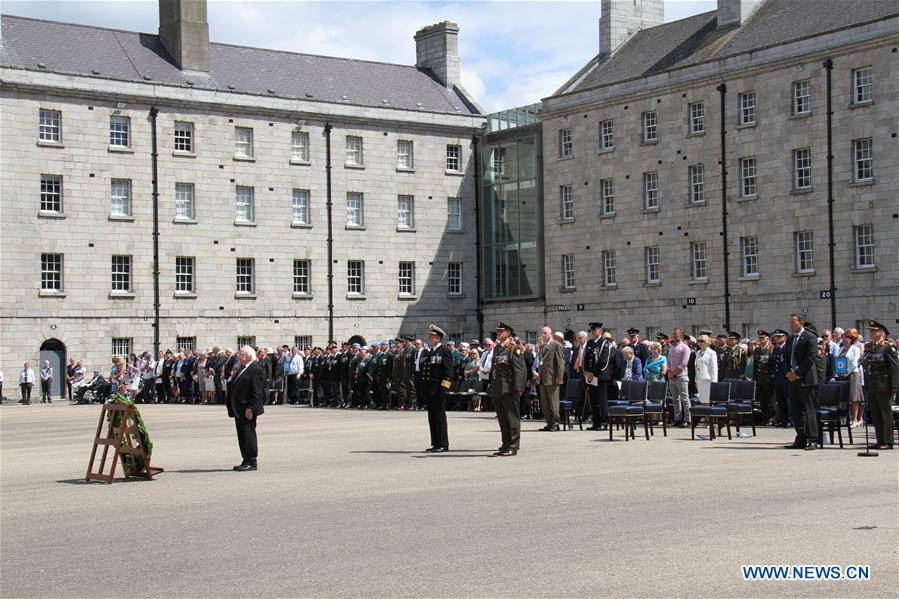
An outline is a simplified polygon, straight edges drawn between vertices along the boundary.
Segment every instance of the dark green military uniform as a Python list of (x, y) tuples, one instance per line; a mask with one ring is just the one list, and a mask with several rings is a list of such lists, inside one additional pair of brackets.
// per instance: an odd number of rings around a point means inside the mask
[(394, 397), (392, 406), (395, 408), (401, 408), (405, 406), (407, 388), (403, 383), (404, 379), (408, 376), (407, 362), (404, 358), (405, 354), (405, 349), (402, 345), (403, 339), (396, 338), (397, 347), (392, 357), (391, 378), (391, 390), (393, 391)]
[(355, 371), (354, 386), (354, 390), (356, 401), (356, 407), (360, 409), (367, 409), (370, 404), (370, 397), (369, 393), (371, 382), (370, 368), (373, 362), (373, 356), (366, 351), (360, 352), (360, 356)]
[(865, 352), (861, 360), (864, 371), (864, 384), (867, 400), (875, 431), (877, 445), (881, 448), (892, 447), (895, 442), (893, 427), (892, 402), (899, 384), (899, 361), (896, 349), (887, 337), (889, 331), (878, 322), (872, 320), (868, 322), (869, 329), (881, 329), (886, 337), (878, 342), (868, 342), (865, 347)]
[(774, 347), (767, 341), (770, 336), (766, 331), (759, 330), (757, 335), (765, 341), (766, 345), (759, 344), (753, 355), (753, 379), (756, 383), (756, 397), (759, 403), (760, 413), (757, 424), (767, 424), (774, 416), (775, 408), (773, 397), (773, 364), (771, 360), (771, 351)]
[(727, 336), (731, 339), (736, 339), (738, 343), (732, 347), (728, 346), (724, 349), (723, 368), (719, 373), (719, 380), (740, 380), (745, 377), (746, 363), (746, 352), (739, 344), (740, 334), (732, 332)]
[[(525, 363), (520, 349), (509, 338), (503, 343), (499, 343), (494, 347), (487, 394), (493, 400), (502, 436), (502, 444), (497, 455), (513, 455), (518, 452), (520, 445), (520, 422), (519, 399), (526, 387), (527, 377)], [(497, 324), (497, 330), (504, 329), (509, 331), (510, 335), (514, 334), (511, 328), (501, 322)]]

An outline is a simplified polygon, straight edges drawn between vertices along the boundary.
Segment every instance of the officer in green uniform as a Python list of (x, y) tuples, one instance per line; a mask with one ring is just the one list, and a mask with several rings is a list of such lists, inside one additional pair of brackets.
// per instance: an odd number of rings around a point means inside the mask
[(355, 398), (355, 406), (359, 409), (368, 409), (370, 402), (369, 392), (371, 381), (369, 371), (372, 359), (368, 346), (363, 346), (358, 355), (358, 361), (355, 370), (354, 386)]
[(389, 341), (386, 340), (381, 343), (380, 351), (377, 356), (377, 375), (375, 380), (375, 384), (379, 394), (379, 402), (378, 409), (386, 410), (390, 408), (390, 381), (392, 365), (392, 357), (390, 353)]
[(865, 347), (865, 352), (861, 360), (864, 371), (864, 383), (867, 400), (875, 431), (876, 441), (870, 448), (884, 450), (892, 449), (895, 442), (893, 428), (892, 401), (899, 386), (899, 361), (896, 349), (888, 338), (889, 332), (885, 326), (874, 320), (868, 320), (869, 341)]
[(403, 339), (398, 336), (395, 340), (395, 345), (392, 357), (391, 380), (391, 389), (394, 395), (392, 407), (396, 409), (401, 409), (405, 406), (406, 400), (405, 394), (407, 389), (403, 384), (403, 381), (407, 375), (406, 363), (403, 358), (406, 347)]
[(757, 330), (758, 344), (753, 356), (753, 379), (756, 383), (756, 396), (759, 402), (760, 410), (757, 424), (765, 425), (774, 417), (773, 386), (773, 373), (771, 357), (771, 351), (773, 347), (770, 341), (770, 335), (766, 330)]
[(492, 364), (489, 377), (488, 395), (493, 400), (502, 436), (502, 445), (494, 455), (504, 457), (517, 455), (520, 445), (520, 423), (519, 400), (525, 389), (527, 378), (525, 363), (521, 350), (511, 339), (515, 331), (507, 324), (501, 321), (496, 324), (497, 342), (493, 351)]
[(405, 403), (403, 406), (405, 410), (413, 410), (416, 405), (416, 392), (413, 378), (414, 374), (414, 362), (416, 351), (414, 344), (414, 338), (411, 336), (404, 336), (405, 347), (402, 356), (402, 360), (404, 363), (405, 375), (402, 381), (404, 391)]
[(727, 344), (724, 351), (723, 365), (723, 369), (719, 374), (719, 380), (740, 380), (744, 379), (746, 367), (746, 352), (739, 344), (741, 337), (739, 333), (731, 331), (727, 337)]

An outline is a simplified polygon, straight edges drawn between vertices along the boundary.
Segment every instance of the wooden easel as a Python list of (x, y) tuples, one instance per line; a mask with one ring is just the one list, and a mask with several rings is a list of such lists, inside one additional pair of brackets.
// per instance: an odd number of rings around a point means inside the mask
[[(140, 459), (145, 466), (143, 474), (135, 474), (125, 471), (125, 477), (144, 477), (148, 480), (153, 480), (153, 475), (163, 471), (163, 468), (152, 468), (139, 434), (134, 405), (108, 403), (103, 404), (98, 425), (87, 472), (85, 479), (89, 481), (99, 481), (110, 484), (114, 481), (116, 466), (123, 454), (131, 456), (133, 464)], [(98, 471), (94, 472), (95, 462), (97, 451), (101, 445), (103, 448)], [(114, 448), (109, 472), (105, 473), (106, 464), (110, 448)], [(104, 422), (108, 422), (108, 429), (105, 437), (101, 437)], [(120, 426), (115, 425), (117, 413), (121, 415)]]

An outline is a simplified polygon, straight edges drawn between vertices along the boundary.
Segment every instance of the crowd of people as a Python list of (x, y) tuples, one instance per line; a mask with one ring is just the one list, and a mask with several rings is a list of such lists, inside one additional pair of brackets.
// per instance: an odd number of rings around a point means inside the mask
[[(667, 381), (675, 426), (690, 426), (690, 405), (708, 403), (710, 384), (720, 380), (748, 380), (756, 382), (756, 425), (795, 427), (802, 424), (790, 391), (791, 373), (797, 367), (785, 353), (791, 332), (782, 329), (758, 330), (756, 339), (744, 339), (739, 333), (702, 331), (694, 338), (676, 326), (670, 335), (659, 332), (654, 340), (642, 339), (638, 328), (629, 328), (626, 336), (617, 340), (597, 322), (567, 338), (545, 326), (536, 345), (515, 336), (510, 340), (524, 361), (526, 380), (519, 407), (521, 418), (545, 418), (548, 430), (559, 430), (558, 403), (571, 379), (585, 379), (581, 415), (594, 431), (608, 428), (608, 400), (616, 398), (622, 381)], [(324, 347), (255, 348), (255, 359), (264, 373), (268, 404), (306, 404), (318, 408), (417, 410), (426, 409), (421, 388), (422, 359), (428, 349), (421, 339), (402, 337), (368, 344), (332, 343)], [(104, 401), (114, 389), (129, 395), (138, 403), (224, 404), (238, 358), (233, 349), (213, 346), (205, 351), (161, 352), (154, 358), (149, 352), (112, 357), (108, 378), (96, 370), (89, 379), (81, 362), (71, 359), (63, 374), (67, 396), (70, 402)], [(843, 380), (849, 383), (849, 426), (860, 427), (865, 419), (866, 378), (875, 368), (887, 374), (886, 392), (895, 400), (896, 375), (891, 372), (899, 341), (888, 341), (886, 328), (876, 322), (868, 344), (856, 328), (817, 331), (813, 324), (803, 321), (799, 325), (815, 342), (813, 361), (816, 384)], [(454, 366), (447, 397), (448, 409), (494, 410), (488, 391), (494, 351), (494, 338), (464, 342), (445, 340)], [(54, 371), (46, 361), (36, 374), (27, 362), (19, 375), (22, 403), (30, 403), (32, 386), (40, 380), (42, 402), (49, 402)], [(883, 434), (878, 445), (893, 445), (892, 436)], [(869, 412), (874, 420), (885, 420), (887, 412)], [(892, 352), (871, 360), (884, 345)]]

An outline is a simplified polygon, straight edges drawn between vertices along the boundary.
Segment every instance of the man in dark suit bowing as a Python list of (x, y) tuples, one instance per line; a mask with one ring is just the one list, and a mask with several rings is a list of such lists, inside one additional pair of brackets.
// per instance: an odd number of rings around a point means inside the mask
[(783, 356), (787, 372), (788, 388), (790, 405), (796, 436), (794, 443), (784, 447), (792, 449), (815, 450), (818, 437), (817, 424), (814, 401), (819, 383), (815, 363), (817, 344), (817, 337), (805, 327), (804, 317), (792, 313), (789, 318), (790, 333), (787, 338)]
[(228, 415), (235, 419), (236, 428), (240, 450), (243, 460), (240, 465), (234, 467), (234, 471), (255, 471), (257, 467), (257, 457), (258, 453), (256, 429), (257, 417), (263, 413), (266, 394), (264, 373), (255, 359), (255, 353), (252, 347), (243, 346), (237, 354), (238, 364), (228, 384), (228, 399), (227, 403)]

